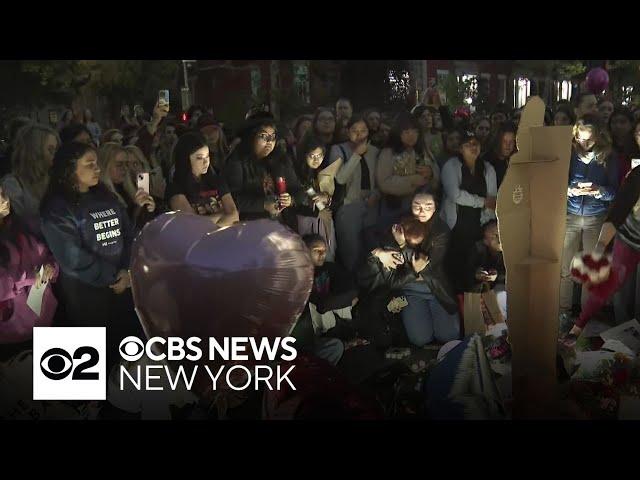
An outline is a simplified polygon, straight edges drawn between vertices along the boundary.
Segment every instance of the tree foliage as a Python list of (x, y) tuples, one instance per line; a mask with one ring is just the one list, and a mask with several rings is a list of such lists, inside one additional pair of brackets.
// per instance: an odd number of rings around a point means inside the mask
[[(20, 103), (26, 106), (42, 106), (48, 103), (57, 103), (70, 104), (73, 99), (81, 95), (87, 98), (104, 97), (108, 98), (114, 114), (119, 110), (121, 102), (132, 103), (142, 103), (149, 112), (156, 98), (158, 90), (163, 89), (174, 90), (172, 98), (179, 99), (179, 69), (182, 63), (178, 60), (30, 60), (28, 61), (16, 61), (17, 65), (12, 65), (14, 75), (11, 91), (19, 93), (13, 99), (13, 103)], [(2, 99), (4, 104), (12, 99)]]

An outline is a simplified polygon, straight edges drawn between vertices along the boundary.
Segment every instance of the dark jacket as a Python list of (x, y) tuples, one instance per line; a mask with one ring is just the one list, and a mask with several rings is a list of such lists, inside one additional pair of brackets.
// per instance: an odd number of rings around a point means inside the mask
[(349, 307), (351, 306), (354, 299), (358, 296), (358, 291), (352, 279), (352, 275), (339, 265), (332, 262), (325, 262), (324, 266), (315, 268), (314, 277), (314, 284), (309, 298), (309, 302), (315, 304), (318, 312), (322, 314), (328, 311)]
[[(458, 309), (458, 304), (454, 293), (444, 269), (444, 261), (449, 244), (450, 230), (444, 221), (434, 214), (433, 221), (429, 234), (420, 247), (420, 251), (429, 258), (429, 264), (419, 275), (415, 273), (410, 261), (406, 261), (408, 257), (405, 253), (405, 263), (394, 270), (386, 270), (377, 258), (371, 255), (363, 262), (357, 272), (357, 279), (360, 287), (370, 292), (382, 289), (399, 290), (406, 284), (416, 281), (421, 276), (431, 291), (448, 313), (455, 313)], [(380, 248), (389, 249), (395, 249), (399, 248), (392, 235), (389, 233), (380, 240)]]
[(236, 150), (231, 154), (224, 169), (223, 174), (236, 204), (241, 220), (248, 220), (262, 218), (269, 218), (269, 214), (264, 208), (264, 203), (268, 195), (275, 195), (275, 182), (277, 177), (284, 177), (286, 181), (286, 190), (292, 197), (294, 206), (304, 203), (306, 194), (301, 187), (290, 159), (277, 148), (268, 157), (262, 160), (244, 156), (240, 151)]
[(132, 231), (126, 210), (114, 194), (103, 188), (96, 188), (78, 196), (78, 203), (71, 204), (64, 198), (58, 195), (50, 197), (43, 204), (42, 212), (43, 224), (42, 230), (50, 249), (59, 265), (62, 273), (95, 287), (106, 287), (115, 283), (118, 272), (122, 269), (128, 269), (132, 242)]
[(475, 279), (475, 274), (478, 269), (482, 269), (488, 271), (493, 269), (497, 271), (497, 279), (489, 285), (493, 288), (497, 285), (504, 285), (506, 277), (506, 270), (502, 253), (492, 253), (487, 245), (481, 240), (475, 243), (473, 251), (470, 257), (470, 265), (468, 271), (468, 284), (470, 288), (481, 286), (481, 282)]

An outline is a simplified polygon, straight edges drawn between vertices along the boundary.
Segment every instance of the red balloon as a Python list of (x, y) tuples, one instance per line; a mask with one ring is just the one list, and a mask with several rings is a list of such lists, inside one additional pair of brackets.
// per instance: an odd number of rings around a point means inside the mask
[(598, 67), (593, 69), (589, 71), (586, 77), (586, 85), (590, 92), (596, 95), (600, 94), (607, 89), (609, 82), (609, 76), (606, 70)]
[[(133, 295), (137, 313), (148, 338), (155, 336), (200, 337), (204, 363), (216, 369), (225, 364), (223, 360), (208, 361), (208, 337), (215, 337), (221, 345), (224, 337), (256, 337), (257, 343), (262, 338), (286, 337), (305, 306), (312, 287), (314, 268), (306, 246), (298, 235), (278, 222), (270, 220), (256, 220), (218, 229), (208, 217), (179, 213), (165, 213), (146, 225), (134, 242), (130, 269)], [(254, 363), (250, 347), (244, 351), (249, 357), (248, 362), (234, 362), (248, 366)], [(186, 361), (185, 368), (195, 363)]]

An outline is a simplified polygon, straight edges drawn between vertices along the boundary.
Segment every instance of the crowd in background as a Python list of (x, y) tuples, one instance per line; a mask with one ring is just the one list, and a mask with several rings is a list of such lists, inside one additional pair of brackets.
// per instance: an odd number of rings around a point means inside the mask
[[(159, 103), (149, 115), (139, 106), (121, 109), (120, 128), (103, 131), (87, 109), (79, 119), (69, 110), (55, 128), (17, 117), (8, 127), (10, 144), (0, 159), (0, 338), (4, 359), (29, 348), (32, 326), (108, 326), (108, 367), (118, 362), (117, 346), (126, 335), (144, 336), (134, 309), (128, 270), (131, 246), (137, 232), (160, 213), (171, 211), (204, 216), (220, 227), (263, 217), (284, 223), (303, 237), (315, 266), (315, 279), (308, 305), (291, 334), (299, 340), (298, 346), (338, 366), (345, 350), (370, 342), (381, 354), (398, 341), (390, 329), (387, 303), (398, 294), (406, 299), (401, 317), (406, 342), (416, 347), (459, 339), (463, 332), (461, 295), (485, 285), (495, 290), (503, 316), (507, 318), (504, 264), (495, 213), (497, 192), (514, 153), (521, 110), (499, 105), (485, 115), (450, 109), (443, 101), (391, 115), (368, 105), (357, 113), (348, 98), (339, 98), (335, 105), (286, 121), (277, 120), (263, 108), (251, 109), (243, 125), (230, 133), (212, 110), (196, 104), (189, 109), (186, 123), (173, 119)], [(611, 293), (619, 322), (635, 316), (635, 267), (640, 259), (640, 221), (634, 217), (640, 188), (632, 169), (632, 159), (640, 159), (640, 113), (587, 93), (546, 111), (546, 125), (573, 125), (573, 143), (567, 198), (567, 224), (561, 275), (560, 320), (569, 321), (585, 304), (574, 329), (574, 335), (610, 298), (595, 305), (585, 292), (577, 302), (569, 265), (576, 252), (612, 247), (600, 237), (609, 224), (620, 231), (613, 248), (614, 258), (627, 262), (627, 275)], [(47, 286), (41, 313), (37, 315), (26, 303), (31, 286)]]

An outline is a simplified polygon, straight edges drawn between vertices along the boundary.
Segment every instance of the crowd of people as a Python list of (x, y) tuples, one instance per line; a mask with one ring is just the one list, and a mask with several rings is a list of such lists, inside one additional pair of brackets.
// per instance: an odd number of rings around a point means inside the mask
[[(17, 117), (8, 127), (10, 144), (0, 161), (0, 265), (2, 292), (0, 303), (0, 340), (4, 359), (30, 348), (33, 326), (108, 326), (108, 368), (117, 364), (119, 340), (128, 335), (145, 336), (135, 313), (129, 278), (130, 251), (135, 234), (160, 213), (171, 211), (204, 216), (220, 227), (264, 217), (285, 224), (304, 239), (315, 267), (315, 279), (308, 305), (292, 330), (299, 350), (312, 353), (339, 367), (345, 350), (369, 343), (380, 353), (401, 341), (417, 347), (459, 339), (463, 333), (462, 295), (485, 285), (494, 290), (504, 318), (508, 318), (504, 266), (495, 212), (497, 192), (516, 148), (516, 136), (521, 111), (501, 104), (485, 115), (451, 110), (443, 101), (391, 115), (370, 106), (356, 114), (349, 99), (339, 98), (334, 108), (323, 108), (283, 123), (264, 109), (251, 109), (241, 127), (230, 133), (210, 109), (197, 105), (190, 107), (186, 124), (171, 118), (163, 106), (155, 105), (150, 116), (138, 105), (131, 116), (128, 106), (122, 108), (119, 128), (103, 131), (88, 109), (79, 120), (69, 110), (55, 128)], [(614, 235), (613, 262), (624, 266), (624, 273), (605, 298), (582, 295), (583, 308), (570, 334), (574, 336), (615, 294), (616, 315), (622, 321), (634, 317), (635, 273), (640, 257), (640, 173), (632, 168), (632, 159), (640, 159), (640, 113), (585, 92), (547, 112), (546, 125), (573, 125), (573, 142), (567, 198), (567, 223), (560, 286), (560, 320), (570, 321), (576, 305), (569, 264), (576, 252), (609, 249)], [(405, 329), (400, 340), (390, 327), (389, 300), (400, 295), (407, 301), (399, 316)], [(47, 286), (40, 316), (26, 305), (27, 294), (34, 285)]]

